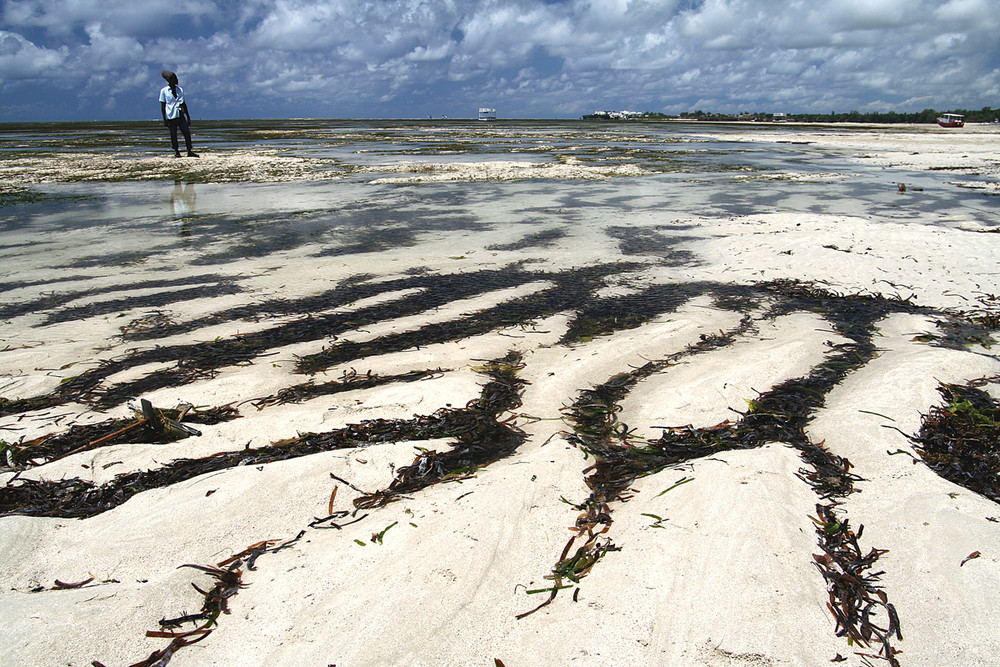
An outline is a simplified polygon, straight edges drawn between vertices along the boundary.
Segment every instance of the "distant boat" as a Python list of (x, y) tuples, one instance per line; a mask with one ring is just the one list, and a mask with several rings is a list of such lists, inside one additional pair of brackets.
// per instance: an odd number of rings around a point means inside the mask
[(494, 121), (497, 119), (496, 114), (496, 108), (479, 108), (478, 115), (478, 119), (484, 121)]
[(936, 119), (938, 124), (942, 127), (950, 128), (951, 127), (964, 127), (964, 114), (944, 113)]

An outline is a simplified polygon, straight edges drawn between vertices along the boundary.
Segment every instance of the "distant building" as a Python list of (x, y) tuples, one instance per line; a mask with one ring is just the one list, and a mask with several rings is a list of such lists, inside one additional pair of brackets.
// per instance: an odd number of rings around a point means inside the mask
[(784, 112), (777, 112), (772, 115), (774, 122), (784, 122), (788, 120), (788, 115)]
[(645, 113), (625, 110), (619, 111), (605, 111), (595, 111), (594, 113), (583, 116), (583, 120), (628, 120), (646, 117)]
[(485, 121), (492, 121), (496, 120), (496, 108), (489, 108), (481, 107), (478, 111), (478, 119)]

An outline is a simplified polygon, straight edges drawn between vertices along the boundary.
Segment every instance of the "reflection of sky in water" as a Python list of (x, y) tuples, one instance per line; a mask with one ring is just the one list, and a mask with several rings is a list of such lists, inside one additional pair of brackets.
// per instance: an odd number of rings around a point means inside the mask
[[(273, 184), (226, 184), (175, 182), (79, 183), (40, 186), (44, 200), (0, 208), (0, 258), (15, 259), (0, 275), (8, 279), (23, 267), (44, 263), (54, 268), (132, 263), (180, 248), (201, 253), (192, 263), (218, 263), (313, 245), (312, 255), (339, 256), (417, 245), (425, 237), (458, 232), (507, 232), (512, 239), (524, 234), (524, 224), (616, 225), (616, 212), (643, 211), (666, 218), (733, 216), (780, 212), (821, 213), (950, 225), (957, 219), (989, 226), (1000, 226), (1000, 199), (947, 184), (964, 178), (954, 172), (914, 172), (860, 164), (849, 159), (855, 153), (801, 144), (735, 141), (748, 128), (720, 126), (694, 133), (691, 125), (603, 125), (557, 122), (480, 124), (379, 121), (248, 121), (236, 123), (199, 123), (195, 141), (207, 151), (276, 149), (291, 155), (331, 158), (347, 164), (363, 165), (414, 162), (481, 162), (505, 160), (548, 164), (571, 158), (591, 165), (636, 164), (660, 173), (595, 181), (553, 180), (372, 185), (373, 173), (356, 174), (346, 180)], [(162, 144), (161, 127), (136, 125), (123, 132), (85, 133), (60, 124), (50, 135), (33, 130), (8, 133), (3, 149), (118, 151)], [(773, 179), (785, 172), (816, 176), (812, 182)], [(910, 188), (904, 196), (895, 189), (900, 181)], [(572, 244), (572, 235), (558, 241)]]

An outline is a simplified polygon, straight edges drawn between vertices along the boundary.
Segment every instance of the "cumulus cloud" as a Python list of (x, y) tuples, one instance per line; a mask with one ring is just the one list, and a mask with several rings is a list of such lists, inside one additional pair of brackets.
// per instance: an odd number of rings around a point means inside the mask
[(69, 51), (65, 46), (58, 49), (40, 48), (19, 34), (0, 30), (0, 81), (23, 80), (29, 80), (38, 77), (46, 78), (51, 77), (66, 60)]
[(139, 3), (132, 0), (10, 0), (3, 5), (3, 23), (12, 28), (42, 28), (57, 35), (66, 35), (88, 24), (101, 23), (112, 33), (126, 35), (147, 36), (168, 33), (172, 27), (172, 20), (179, 18), (195, 21), (220, 14), (213, 2), (205, 0), (143, 0)]
[(9, 0), (3, 5), (0, 38), (0, 80), (24, 96), (52, 87), (78, 86), (76, 103), (67, 102), (66, 116), (96, 93), (114, 101), (109, 116), (147, 117), (159, 69), (177, 69), (196, 109), (215, 116), (315, 115), (408, 116), (442, 113), (471, 116), (480, 104), (499, 107), (502, 115), (573, 116), (601, 107), (672, 111), (711, 108), (722, 111), (782, 106), (790, 111), (891, 107), (905, 110), (916, 105), (977, 107), (992, 103), (1000, 73), (996, 0), (788, 0), (777, 13), (766, 0), (568, 0), (540, 3), (534, 0), (303, 0), (143, 0)]
[(105, 71), (113, 71), (128, 67), (137, 60), (141, 60), (144, 52), (143, 46), (136, 39), (125, 36), (106, 34), (101, 23), (91, 23), (84, 28), (89, 40), (87, 51), (91, 69), (97, 69)]

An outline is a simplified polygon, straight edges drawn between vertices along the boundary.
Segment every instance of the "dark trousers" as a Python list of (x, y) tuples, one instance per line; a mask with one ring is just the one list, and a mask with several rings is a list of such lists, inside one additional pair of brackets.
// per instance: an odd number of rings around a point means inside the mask
[(176, 118), (166, 120), (170, 133), (172, 149), (177, 153), (179, 152), (178, 139), (178, 129), (179, 127), (185, 139), (186, 148), (188, 153), (193, 152), (190, 131), (188, 123), (183, 113)]

